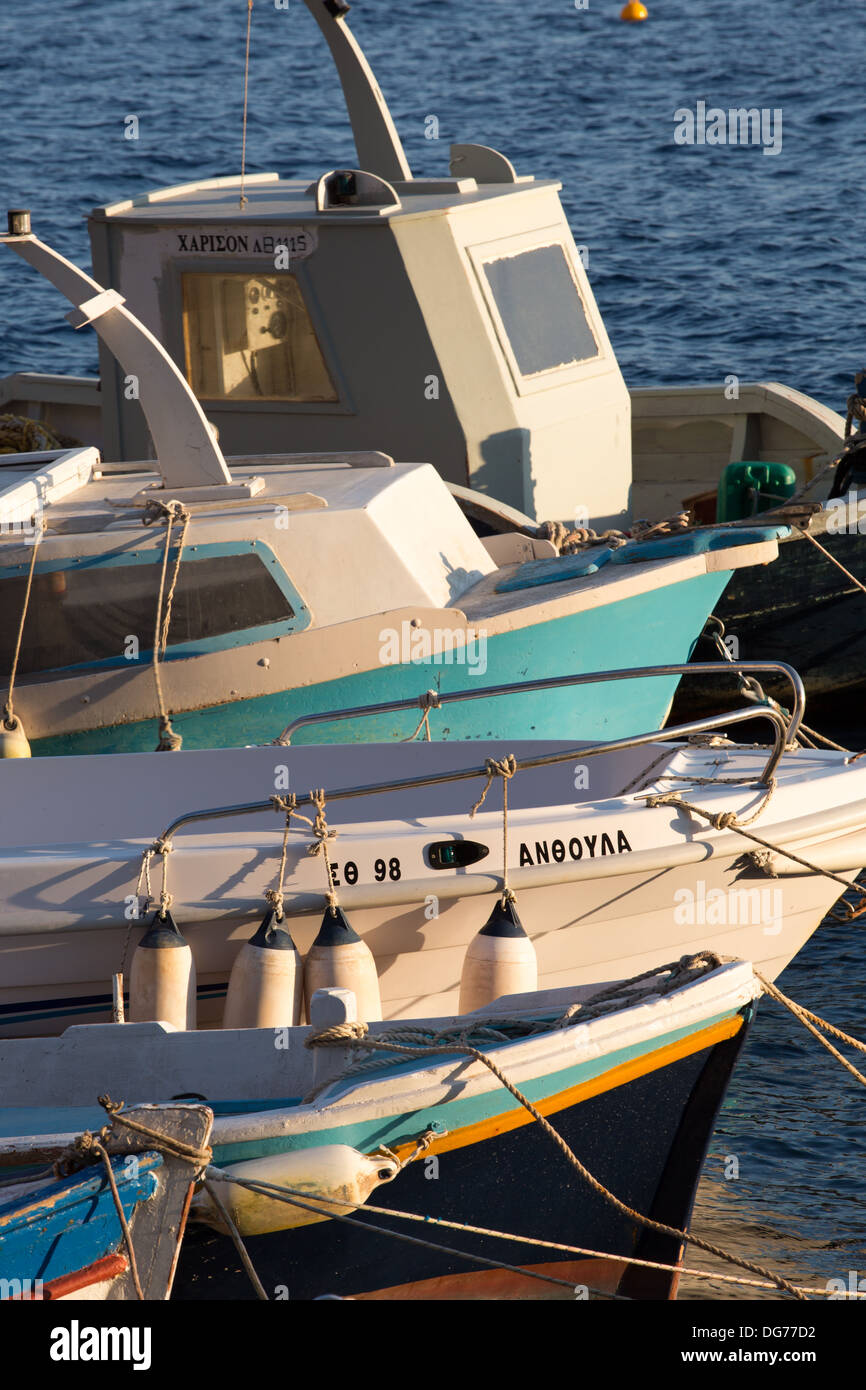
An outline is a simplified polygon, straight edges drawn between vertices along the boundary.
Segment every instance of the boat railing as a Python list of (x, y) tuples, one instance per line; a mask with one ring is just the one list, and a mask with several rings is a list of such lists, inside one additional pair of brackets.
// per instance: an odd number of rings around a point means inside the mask
[(535, 679), (500, 685), (479, 687), (450, 692), (428, 691), (424, 696), (303, 715), (290, 722), (276, 740), (276, 744), (290, 746), (292, 737), (302, 728), (345, 720), (413, 710), (443, 708), (454, 702), (542, 691), (565, 686), (577, 686), (619, 680), (694, 674), (737, 673), (745, 675), (775, 673), (786, 677), (793, 690), (793, 707), (787, 726), (787, 743), (794, 743), (805, 709), (805, 690), (798, 672), (787, 663), (778, 661), (726, 661), (665, 665), (592, 672)]
[[(555, 765), (577, 759), (582, 761), (592, 756), (711, 733), (722, 727), (758, 719), (767, 719), (773, 725), (774, 743), (760, 777), (742, 779), (744, 784), (753, 781), (760, 786), (768, 786), (788, 743), (787, 736), (791, 727), (782, 712), (772, 706), (764, 705), (738, 709), (726, 713), (706, 717), (660, 731), (656, 729), (594, 745), (578, 745), (551, 753), (516, 760), (516, 771)], [(488, 776), (487, 763), (482, 765), (327, 791), (327, 802), (416, 789)], [(265, 800), (212, 808), (186, 813), (173, 820), (158, 839), (166, 844), (180, 830), (190, 824), (247, 814), (279, 811), (279, 796)], [(314, 806), (311, 794), (293, 797), (293, 807)]]

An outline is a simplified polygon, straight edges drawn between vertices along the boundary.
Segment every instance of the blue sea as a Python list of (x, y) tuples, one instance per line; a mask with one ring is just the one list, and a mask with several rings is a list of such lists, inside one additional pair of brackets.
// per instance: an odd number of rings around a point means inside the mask
[[(620, 0), (503, 0), (479, 5), (463, 0), (356, 0), (350, 17), (394, 114), (415, 174), (445, 174), (451, 140), (489, 144), (509, 156), (519, 172), (562, 179), (565, 207), (628, 384), (718, 382), (727, 375), (781, 380), (842, 411), (856, 370), (866, 365), (860, 264), (863, 203), (862, 48), (863, 0), (723, 0), (648, 0), (651, 18), (638, 26), (619, 22)], [(236, 172), (240, 161), (246, 0), (38, 0), (12, 6), (0, 8), (1, 206), (30, 207), (37, 232), (80, 265), (90, 265), (84, 217), (90, 208), (167, 184)], [(808, 1285), (866, 1270), (862, 1090), (778, 1005), (764, 1003), (723, 1112), (700, 1188), (695, 1231)], [(253, 11), (247, 152), (248, 169), (308, 178), (354, 159), (350, 130), (328, 50), (302, 0), (256, 0)], [(0, 257), (0, 375), (19, 370), (96, 373), (95, 339), (64, 324), (65, 303), (14, 257)], [(866, 1036), (866, 927), (825, 924), (780, 981), (787, 993), (856, 1035)], [(676, 111), (697, 109), (765, 108), (779, 147), (675, 143)], [(685, 1280), (682, 1297), (755, 1297), (755, 1293)], [(129, 115), (138, 116), (139, 140), (123, 138)], [(438, 119), (439, 139), (426, 139), (430, 115)], [(738, 1177), (724, 1177), (729, 1156), (737, 1158)], [(854, 746), (866, 744), (866, 729), (852, 733)]]

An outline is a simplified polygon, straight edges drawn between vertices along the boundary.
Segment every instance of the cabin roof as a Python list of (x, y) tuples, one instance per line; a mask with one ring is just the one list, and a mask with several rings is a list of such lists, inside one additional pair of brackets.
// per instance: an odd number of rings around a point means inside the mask
[(313, 181), (284, 178), (275, 173), (246, 179), (243, 192), (248, 201), (242, 213), (239, 208), (241, 186), (239, 178), (207, 180), (157, 190), (93, 210), (95, 220), (151, 223), (180, 222), (272, 223), (279, 219), (326, 224), (347, 220), (371, 220), (439, 215), (474, 204), (483, 204), (514, 195), (561, 188), (559, 180), (528, 180), (517, 183), (477, 184), (474, 179), (417, 179), (392, 185), (400, 197), (400, 207), (363, 206), (316, 211)]
[[(227, 459), (235, 484), (258, 478), (261, 484), (253, 496), (219, 498), (218, 489), (209, 490), (206, 500), (191, 502), (193, 512), (219, 511), (224, 517), (271, 509), (279, 502), (295, 501), (297, 510), (359, 511), (369, 507), (395, 483), (414, 473), (436, 474), (430, 465), (423, 463), (404, 463), (379, 466), (359, 466), (347, 459), (332, 458), (314, 462), (305, 460), (292, 463), (291, 456), (246, 456)], [(97, 465), (89, 478), (83, 469), (77, 480), (69, 479), (69, 487), (61, 497), (42, 495), (43, 505), (50, 510), (46, 518), (50, 530), (58, 529), (58, 522), (80, 518), (82, 532), (90, 529), (84, 518), (100, 515), (120, 520), (123, 515), (122, 504), (140, 495), (144, 489), (157, 488), (161, 479), (150, 461), (143, 461), (138, 465), (128, 464), (119, 469)], [(27, 468), (22, 462), (22, 468), (9, 468), (0, 475), (0, 496), (26, 482), (45, 476), (45, 468), (35, 464)], [(171, 498), (171, 490), (154, 491), (157, 498)], [(143, 502), (139, 500), (133, 508), (140, 513)], [(80, 528), (69, 524), (64, 529), (73, 532)], [(431, 481), (424, 477), (425, 493)]]

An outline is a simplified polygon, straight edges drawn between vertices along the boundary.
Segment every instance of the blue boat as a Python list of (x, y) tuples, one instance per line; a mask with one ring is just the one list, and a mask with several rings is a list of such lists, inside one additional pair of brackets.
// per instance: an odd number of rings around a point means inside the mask
[[(48, 1171), (25, 1172), (0, 1185), (0, 1299), (35, 1300), (87, 1299), (96, 1300), (166, 1299), (170, 1294), (194, 1178), (206, 1159), (213, 1114), (202, 1105), (144, 1106), (118, 1114), (95, 1136), (89, 1132), (73, 1141)], [(20, 1157), (30, 1167), (40, 1156), (31, 1143)], [(3, 1156), (6, 1163), (15, 1161), (14, 1145)], [(202, 1156), (197, 1162), (181, 1151)]]

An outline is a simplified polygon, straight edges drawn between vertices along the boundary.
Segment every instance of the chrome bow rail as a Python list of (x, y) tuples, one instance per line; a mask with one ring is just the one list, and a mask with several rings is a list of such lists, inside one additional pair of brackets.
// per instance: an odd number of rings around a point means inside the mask
[[(713, 732), (721, 727), (761, 719), (767, 719), (773, 726), (774, 743), (760, 777), (754, 779), (759, 786), (768, 785), (799, 724), (805, 697), (799, 675), (785, 663), (737, 663), (744, 671), (775, 669), (789, 676), (795, 691), (795, 711), (789, 720), (775, 707), (758, 705), (707, 717), (660, 731), (656, 729), (594, 745), (576, 745), (567, 750), (517, 760), (517, 770), (542, 767), (610, 752)], [(487, 777), (486, 765), (326, 791), (328, 802)], [(185, 825), (239, 815), (279, 811), (273, 798), (265, 800), (213, 808), (183, 814), (172, 821), (159, 838), (164, 843)], [(699, 666), (646, 668), (652, 675), (703, 669)], [(403, 701), (367, 709), (417, 708), (417, 702)], [(568, 683), (564, 680), (520, 683), (530, 688)], [(311, 795), (297, 797), (295, 803), (299, 807), (313, 805)], [(630, 671), (611, 673), (611, 678), (626, 678), (637, 673)], [(597, 674), (590, 677), (576, 677), (577, 684), (598, 678)], [(717, 669), (717, 663), (706, 663), (710, 670)], [(344, 711), (343, 717), (351, 717), (355, 711)], [(515, 688), (503, 687), (509, 693)]]
[(787, 742), (792, 743), (796, 737), (805, 709), (805, 690), (798, 672), (787, 663), (777, 661), (757, 662), (726, 661), (669, 665), (596, 672), (523, 681), (511, 684), (469, 689), (441, 694), (432, 690), (420, 697), (301, 716), (291, 722), (274, 742), (286, 746), (290, 745), (292, 736), (301, 728), (349, 719), (410, 710), (443, 708), (452, 702), (546, 690), (566, 686), (576, 686), (619, 680), (694, 674), (738, 674), (775, 673), (786, 676), (793, 690), (794, 704), (788, 725)]

